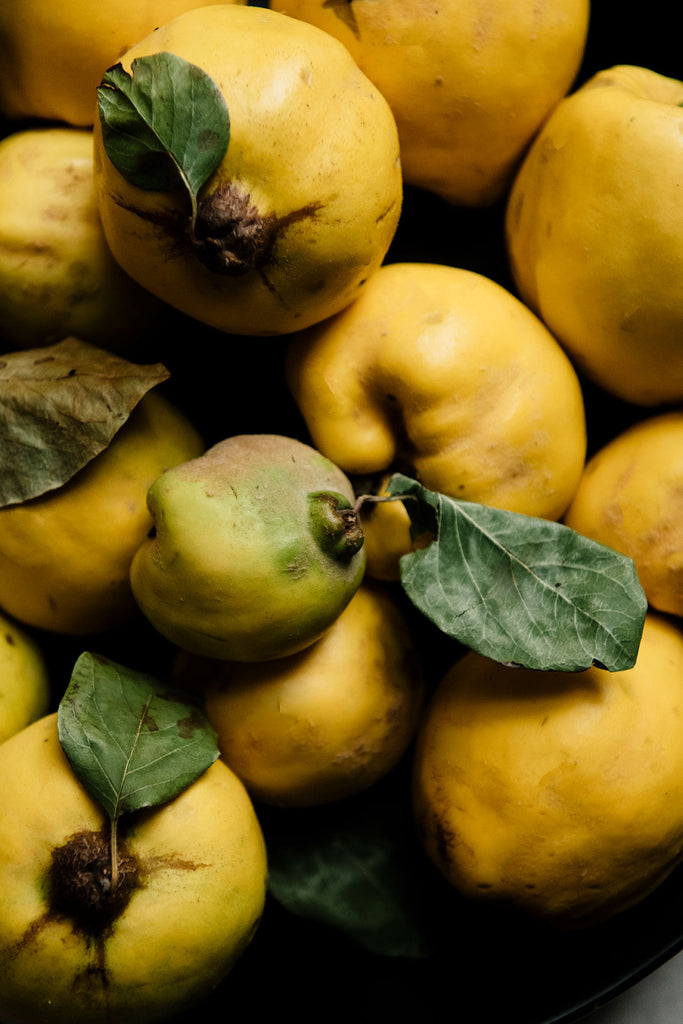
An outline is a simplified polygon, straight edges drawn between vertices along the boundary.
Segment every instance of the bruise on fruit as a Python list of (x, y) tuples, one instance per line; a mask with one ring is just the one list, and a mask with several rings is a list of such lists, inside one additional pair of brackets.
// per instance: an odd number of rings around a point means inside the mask
[(273, 213), (260, 214), (249, 193), (235, 183), (230, 182), (199, 200), (195, 221), (176, 211), (154, 211), (132, 205), (116, 194), (112, 195), (113, 201), (123, 209), (158, 228), (159, 243), (170, 258), (194, 254), (207, 269), (217, 274), (233, 277), (239, 277), (251, 271), (258, 272), (269, 290), (283, 301), (266, 275), (264, 268), (273, 261), (273, 253), (279, 234), (289, 225), (316, 215), (323, 202), (312, 202), (281, 217)]
[(119, 881), (115, 888), (111, 887), (111, 858), (109, 825), (100, 831), (84, 830), (73, 835), (61, 846), (54, 849), (46, 879), (48, 908), (42, 916), (31, 923), (17, 942), (0, 950), (1, 960), (8, 963), (39, 942), (41, 933), (55, 920), (68, 920), (75, 930), (83, 934), (94, 959), (75, 977), (74, 986), (92, 990), (94, 984), (106, 995), (108, 987), (105, 938), (117, 917), (124, 911), (134, 890), (140, 885), (138, 861), (123, 843), (119, 843), (118, 854)]
[(212, 272), (234, 276), (240, 276), (252, 270), (259, 270), (272, 261), (274, 247), (279, 233), (290, 224), (315, 215), (322, 203), (310, 203), (281, 217), (273, 213), (261, 214), (248, 193), (237, 183), (230, 182), (199, 200), (192, 239), (199, 260)]
[(120, 837), (118, 843), (118, 885), (111, 889), (111, 872), (110, 827), (108, 822), (100, 831), (86, 830), (73, 834), (62, 846), (54, 849), (46, 878), (47, 911), (29, 925), (19, 940), (0, 948), (0, 970), (39, 942), (41, 933), (55, 921), (68, 921), (75, 932), (82, 933), (91, 960), (73, 979), (74, 992), (80, 990), (95, 998), (99, 992), (106, 1005), (109, 997), (109, 972), (106, 961), (106, 940), (118, 917), (124, 912), (133, 893), (145, 884), (146, 877), (159, 870), (193, 871), (209, 866), (173, 855), (146, 858), (143, 866)]
[(48, 903), (53, 914), (70, 919), (78, 929), (91, 936), (102, 936), (127, 906), (133, 891), (140, 885), (140, 872), (137, 860), (122, 841), (118, 848), (118, 883), (112, 887), (110, 834), (108, 826), (101, 831), (82, 831), (71, 836), (66, 843), (52, 851), (52, 859), (48, 875)]

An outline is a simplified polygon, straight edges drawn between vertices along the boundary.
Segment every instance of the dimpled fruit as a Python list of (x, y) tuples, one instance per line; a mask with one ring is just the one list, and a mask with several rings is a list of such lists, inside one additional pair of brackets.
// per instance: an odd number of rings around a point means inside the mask
[(632, 669), (615, 673), (596, 667), (577, 673), (541, 672), (505, 666), (470, 652), (450, 669), (436, 688), (417, 741), (414, 799), (417, 828), (428, 855), (457, 891), (483, 903), (512, 906), (556, 924), (580, 925), (603, 920), (644, 899), (683, 859), (683, 633), (675, 621), (651, 612), (646, 620), (637, 660)]
[[(125, 51), (163, 22), (195, 6), (197, 0), (117, 0), (116, 5), (104, 4), (99, 0), (64, 0), (57, 4), (49, 0), (4, 0), (0, 7), (0, 111), (7, 117), (20, 120), (33, 119), (62, 122), (79, 127), (92, 127), (96, 110), (95, 91), (105, 70), (115, 63)], [(241, 2), (246, 0), (203, 0), (203, 4)]]
[[(108, 905), (104, 885), (110, 864), (109, 820), (77, 780), (59, 743), (56, 713), (43, 717), (0, 745), (0, 890), (0, 1006), (3, 1020), (18, 1024), (142, 1024), (168, 1019), (210, 992), (227, 975), (252, 938), (261, 917), (265, 899), (266, 853), (263, 836), (251, 801), (239, 779), (219, 760), (178, 796), (164, 804), (122, 817), (119, 823), (119, 896)], [(89, 886), (102, 882), (102, 892), (91, 900)]]
[(9, 617), (0, 613), (0, 743), (48, 712), (50, 700), (50, 685), (48, 665), (41, 648), (35, 639)]
[(178, 656), (176, 670), (178, 679), (188, 686), (202, 685), (208, 717), (216, 731), (223, 759), (244, 782), (254, 800), (280, 806), (313, 806), (341, 799), (368, 788), (392, 769), (405, 752), (416, 731), (422, 709), (424, 688), (419, 661), (407, 623), (390, 592), (367, 580), (324, 636), (306, 649), (287, 658), (258, 663), (207, 662), (187, 654)]
[(558, 104), (530, 146), (508, 196), (505, 225), (511, 267), (521, 298), (544, 320), (582, 372), (600, 386), (623, 400), (644, 406), (683, 401), (683, 206), (679, 200), (683, 170), (683, 82), (640, 67), (618, 66), (601, 71)]
[(504, 194), (523, 151), (555, 104), (566, 94), (579, 68), (586, 40), (589, 14), (589, 0), (462, 0), (430, 5), (420, 0), (373, 0), (357, 3), (322, 0), (271, 0), (270, 7), (314, 24), (340, 39), (365, 73), (387, 98), (398, 124), (405, 183), (433, 191), (449, 202), (472, 206), (489, 205)]
[(163, 396), (151, 390), (141, 400), (107, 447), (62, 487), (25, 502), (0, 508), (0, 606), (23, 623), (64, 634), (84, 635), (112, 628), (133, 617), (138, 611), (130, 589), (129, 574), (130, 560), (153, 524), (146, 505), (146, 491), (162, 470), (203, 452), (204, 444), (189, 419)]
[(237, 435), (217, 443), (202, 456), (164, 472), (149, 489), (148, 502), (156, 533), (142, 543), (131, 564), (131, 586), (142, 611), (161, 634), (190, 652), (238, 661), (264, 660), (293, 654), (322, 636), (345, 607), (362, 581), (365, 565), (363, 540), (353, 508), (354, 496), (350, 482), (338, 468), (311, 447), (295, 439), (268, 434)]
[[(551, 519), (559, 518), (571, 500), (585, 464), (586, 438), (583, 397), (577, 376), (566, 354), (542, 322), (511, 293), (488, 277), (465, 269), (435, 264), (396, 263), (383, 265), (354, 304), (323, 323), (292, 336), (287, 353), (287, 380), (316, 447), (350, 475), (383, 475), (399, 469), (432, 490), (460, 499)], [(363, 509), (363, 530), (373, 535), (372, 565), (381, 565), (384, 577), (397, 565), (396, 544), (401, 544), (400, 516), (407, 522), (408, 512), (395, 506), (376, 504)]]
[[(99, 118), (95, 128), (96, 152), (95, 173), (102, 223), (112, 253), (129, 275), (162, 300), (221, 331), (246, 335), (279, 335), (321, 320), (350, 303), (386, 255), (397, 226), (403, 199), (397, 126), (386, 100), (362, 73), (341, 43), (316, 27), (255, 6), (199, 7), (162, 26), (122, 56), (122, 67), (129, 72), (133, 61), (165, 52), (196, 66), (213, 80), (228, 106), (230, 139), (221, 163), (199, 190), (197, 217), (190, 225), (190, 202), (182, 190), (148, 191), (130, 184), (107, 157)], [(177, 92), (179, 111), (187, 99)]]
[(658, 610), (683, 617), (683, 411), (677, 410), (645, 418), (612, 439), (590, 459), (565, 517), (566, 524), (578, 532), (632, 557), (650, 605)]

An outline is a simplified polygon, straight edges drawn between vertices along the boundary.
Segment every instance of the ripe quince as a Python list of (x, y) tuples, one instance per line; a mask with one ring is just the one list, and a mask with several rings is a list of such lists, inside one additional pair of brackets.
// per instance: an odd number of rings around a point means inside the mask
[[(108, 157), (99, 118), (95, 126), (95, 174), (101, 220), (111, 252), (126, 272), (154, 295), (213, 328), (242, 335), (279, 335), (322, 320), (351, 302), (381, 263), (395, 234), (402, 203), (402, 182), (397, 129), (391, 110), (378, 89), (364, 76), (343, 45), (322, 30), (260, 7), (202, 6), (164, 24), (121, 56), (121, 66), (130, 75), (135, 61), (165, 53), (181, 59), (210, 77), (227, 104), (230, 129), (226, 154), (198, 191), (196, 217), (192, 220), (189, 200), (180, 190), (160, 191), (132, 185)], [(191, 108), (192, 94), (175, 96), (180, 113)]]
[(388, 100), (398, 124), (404, 182), (433, 192), (449, 202), (467, 206), (487, 206), (502, 197), (526, 148), (550, 111), (570, 88), (580, 67), (588, 32), (589, 0), (552, 0), (541, 5), (532, 0), (465, 0), (430, 5), (418, 0), (374, 0), (364, 3), (334, 2), (327, 0), (270, 0), (270, 8), (318, 26), (344, 43), (360, 67)]
[(158, 475), (170, 466), (201, 454), (205, 445), (188, 417), (164, 396), (151, 390), (142, 398), (107, 447), (61, 487), (21, 503), (0, 508), (0, 607), (22, 623), (61, 634), (86, 635), (116, 627), (139, 613), (130, 588), (129, 571), (131, 559), (153, 524), (146, 503), (147, 490)]
[(683, 129), (683, 83), (643, 67), (620, 65), (598, 72), (574, 93), (562, 99), (535, 138), (512, 185), (506, 209), (506, 236), (511, 268), (522, 298), (545, 322), (584, 375), (618, 398), (645, 407), (683, 400), (683, 210), (680, 199), (683, 158), (680, 142)]
[(423, 707), (424, 684), (421, 666), (407, 622), (391, 592), (366, 579), (324, 636), (297, 654), (266, 662), (239, 663), (211, 660), (182, 652), (176, 660), (175, 678), (185, 686), (202, 691), (207, 715), (216, 732), (222, 757), (243, 782), (254, 801), (280, 806), (301, 807), (325, 804), (361, 792), (388, 773), (400, 760), (415, 734)]
[[(95, 91), (106, 69), (118, 60), (120, 55), (163, 22), (195, 6), (197, 0), (119, 0), (114, 7), (95, 0), (67, 0), (57, 5), (47, 0), (5, 0), (0, 7), (0, 113), (13, 120), (36, 120), (61, 122), (77, 127), (92, 127), (96, 112)], [(220, 3), (243, 3), (247, 0), (203, 0), (203, 4)]]
[(460, 893), (485, 904), (512, 907), (558, 926), (583, 926), (607, 919), (641, 901), (683, 860), (683, 633), (674, 620), (651, 612), (646, 620), (636, 664), (629, 670), (613, 672), (594, 666), (580, 673), (545, 672), (507, 666), (470, 652), (452, 666), (435, 689), (418, 736), (414, 780), (414, 808), (419, 835), (427, 853), (447, 881)]
[(267, 869), (265, 843), (255, 811), (243, 785), (224, 763), (218, 759), (193, 784), (167, 803), (121, 817), (118, 828), (118, 885), (112, 893), (109, 820), (75, 776), (59, 742), (56, 713), (41, 718), (0, 745), (0, 889), (0, 1006), (3, 1019), (18, 1024), (141, 1024), (168, 1019), (211, 991), (230, 971), (257, 929), (264, 905)]
[(0, 142), (0, 183), (3, 199), (0, 209), (0, 333), (5, 350), (32, 348), (50, 344), (74, 335), (94, 345), (122, 352), (143, 339), (154, 323), (167, 312), (163, 304), (129, 278), (121, 269), (109, 251), (99, 220), (93, 178), (93, 132), (59, 126), (55, 127), (33, 127), (10, 134)]
[(297, 439), (265, 434), (232, 436), (212, 446), (200, 457), (172, 467), (158, 477), (148, 491), (148, 507), (154, 523), (154, 534), (144, 539), (133, 558), (129, 575), (134, 595), (145, 616), (163, 636), (187, 651), (226, 660), (255, 661), (283, 657), (297, 652), (323, 635), (349, 602), (363, 578), (365, 563), (363, 538), (353, 506), (354, 492), (346, 476), (324, 456)]
[(633, 559), (640, 580), (650, 605), (659, 611), (683, 617), (683, 411), (675, 410), (644, 418), (611, 439), (589, 460), (564, 519), (565, 523), (578, 532), (619, 551)]
[(31, 633), (21, 627), (8, 616), (0, 613), (0, 743), (47, 713), (49, 709), (51, 693), (48, 664), (42, 649)]
[[(289, 387), (307, 425), (313, 444), (351, 477), (382, 477), (397, 470), (417, 479), (423, 486), (452, 497), (550, 519), (558, 519), (570, 503), (584, 467), (586, 434), (583, 398), (578, 378), (566, 354), (542, 322), (512, 294), (492, 279), (468, 270), (435, 264), (393, 263), (382, 266), (353, 305), (324, 322), (290, 337), (286, 370)], [(396, 519), (409, 520), (403, 507), (367, 503), (360, 508), (364, 533), (372, 537), (373, 565), (380, 565), (383, 578), (397, 578), (400, 547), (409, 534)], [(390, 530), (383, 529), (390, 515)]]

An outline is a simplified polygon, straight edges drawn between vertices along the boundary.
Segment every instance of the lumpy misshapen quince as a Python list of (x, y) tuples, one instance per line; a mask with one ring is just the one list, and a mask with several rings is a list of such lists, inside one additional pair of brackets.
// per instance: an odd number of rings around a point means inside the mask
[(129, 563), (153, 524), (145, 502), (148, 488), (161, 472), (173, 465), (201, 454), (204, 443), (187, 416), (160, 393), (146, 393), (107, 447), (61, 487), (35, 498), (0, 509), (0, 606), (22, 623), (63, 634), (86, 635), (112, 628), (138, 614), (129, 583)]
[(562, 100), (542, 127), (526, 155), (508, 196), (505, 225), (510, 263), (521, 297), (547, 324), (581, 371), (606, 391), (642, 407), (683, 401), (683, 207), (679, 199), (682, 179), (683, 83), (646, 68), (620, 65), (598, 72), (575, 92)]
[(683, 633), (675, 621), (651, 613), (646, 620), (636, 664), (629, 670), (612, 673), (595, 666), (581, 673), (540, 672), (505, 666), (469, 652), (442, 678), (431, 700), (418, 738), (414, 781), (415, 813), (419, 834), (427, 852), (447, 881), (468, 897), (494, 905), (511, 906), (558, 925), (584, 925), (608, 918), (646, 897), (683, 859)]
[[(116, 5), (104, 4), (97, 0), (65, 0), (57, 5), (50, 0), (6, 0), (0, 6), (0, 110), (6, 117), (17, 120), (38, 120), (61, 122), (78, 127), (92, 127), (96, 111), (95, 90), (107, 68), (118, 60), (120, 55), (163, 22), (197, 5), (195, 0), (117, 0)], [(241, 3), (247, 0), (203, 0), (204, 5), (219, 3)]]
[(365, 563), (364, 541), (355, 515), (353, 488), (343, 472), (311, 447), (295, 439), (268, 434), (237, 435), (219, 442), (198, 458), (167, 470), (150, 486), (148, 505), (155, 524), (155, 534), (142, 542), (132, 561), (130, 577), (135, 599), (150, 622), (166, 638), (192, 653), (236, 661), (268, 660), (295, 653), (322, 636), (349, 602), (363, 578)]
[(118, 844), (119, 884), (113, 894), (109, 887), (111, 860), (109, 819), (77, 780), (58, 739), (57, 713), (40, 719), (0, 745), (0, 886), (3, 896), (0, 908), (0, 1003), (2, 1018), (20, 1024), (144, 1024), (165, 1020), (205, 996), (227, 975), (254, 935), (264, 908), (267, 866), (265, 843), (254, 808), (242, 784), (223, 762), (217, 761), (178, 796), (162, 805), (121, 817)]
[[(572, 497), (583, 470), (586, 447), (584, 403), (578, 378), (566, 354), (542, 322), (512, 294), (492, 279), (468, 270), (436, 264), (396, 263), (383, 265), (354, 304), (328, 320), (290, 337), (287, 358), (287, 380), (316, 447), (349, 475), (383, 477), (397, 469), (418, 479), (425, 487), (452, 497), (551, 519), (559, 519)], [(368, 541), (368, 572), (397, 579), (399, 555), (410, 549), (407, 510), (396, 504), (367, 504), (361, 519)]]
[[(199, 190), (197, 215), (189, 235), (190, 203), (180, 191), (152, 191), (131, 185), (108, 157), (99, 118), (95, 126), (96, 154), (95, 173), (101, 219), (110, 249), (124, 270), (150, 292), (198, 320), (231, 334), (279, 335), (321, 320), (352, 302), (384, 258), (395, 233), (402, 205), (402, 180), (397, 129), (391, 110), (378, 89), (364, 76), (342, 44), (318, 28), (255, 6), (200, 7), (167, 23), (126, 52), (121, 59), (124, 71), (135, 75), (132, 62), (165, 52), (198, 68), (216, 84), (227, 105), (231, 132), (224, 157)], [(191, 102), (178, 95), (175, 103)]]

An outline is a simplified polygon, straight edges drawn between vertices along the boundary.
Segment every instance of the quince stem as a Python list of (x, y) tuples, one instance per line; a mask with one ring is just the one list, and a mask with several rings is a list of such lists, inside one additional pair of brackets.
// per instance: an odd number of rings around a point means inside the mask
[(112, 891), (116, 889), (119, 880), (118, 857), (118, 817), (110, 817), (110, 846), (111, 868), (111, 887)]
[(399, 501), (405, 501), (409, 499), (417, 500), (417, 496), (411, 493), (387, 495), (368, 494), (359, 495), (353, 508), (356, 515), (360, 515), (362, 506), (368, 503), (381, 503)]

